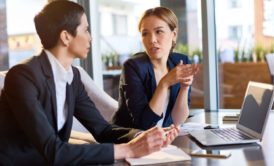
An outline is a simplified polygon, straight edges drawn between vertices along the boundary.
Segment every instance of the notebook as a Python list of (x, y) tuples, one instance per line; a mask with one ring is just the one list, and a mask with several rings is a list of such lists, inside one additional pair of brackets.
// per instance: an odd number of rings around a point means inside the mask
[(173, 162), (177, 162), (182, 161), (191, 160), (191, 157), (182, 150), (177, 147), (173, 145), (168, 145), (168, 146), (164, 148), (159, 151), (149, 154), (149, 155), (138, 158), (126, 158), (126, 161), (131, 165), (147, 165), (168, 163)]
[(205, 130), (193, 131), (189, 134), (196, 139), (200, 143), (205, 146), (213, 146), (222, 145), (239, 144), (252, 143), (261, 141), (263, 136), (264, 130), (267, 122), (268, 116), (272, 106), (274, 97), (273, 93), (274, 89), (273, 85), (261, 83), (253, 82), (249, 82), (248, 86), (246, 90), (245, 97), (242, 106), (239, 119), (237, 122), (236, 127), (228, 128)]

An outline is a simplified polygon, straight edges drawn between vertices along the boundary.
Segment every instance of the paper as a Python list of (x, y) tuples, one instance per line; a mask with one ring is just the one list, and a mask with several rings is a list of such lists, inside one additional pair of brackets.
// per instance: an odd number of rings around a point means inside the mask
[(162, 149), (161, 151), (155, 152), (146, 156), (144, 156), (140, 158), (126, 158), (126, 161), (131, 165), (147, 165), (163, 163), (174, 162), (189, 160), (191, 160), (191, 157), (182, 150), (173, 145), (168, 145), (168, 146)]
[(180, 136), (189, 134), (189, 132), (197, 130), (204, 130), (204, 127), (208, 125), (209, 124), (199, 123), (192, 122), (188, 122), (183, 124), (182, 124), (180, 128), (180, 132), (179, 134)]

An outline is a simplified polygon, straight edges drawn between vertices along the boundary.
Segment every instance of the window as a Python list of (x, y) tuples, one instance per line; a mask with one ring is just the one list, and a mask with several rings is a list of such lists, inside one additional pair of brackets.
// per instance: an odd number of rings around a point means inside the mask
[(228, 38), (232, 40), (239, 40), (242, 34), (242, 27), (240, 26), (229, 26), (228, 29)]
[(113, 19), (114, 31), (114, 35), (127, 35), (127, 19), (126, 15), (121, 15), (113, 14)]
[(228, 7), (231, 8), (237, 8), (241, 7), (241, 0), (228, 0)]
[[(230, 0), (227, 7), (221, 2), (223, 1), (215, 0), (216, 30), (217, 37), (216, 41), (220, 59), (219, 68), (219, 84), (220, 108), (237, 109), (241, 108), (247, 85), (250, 80), (265, 83), (271, 83), (271, 79), (267, 64), (264, 59), (266, 54), (270, 52), (274, 52), (274, 36), (264, 34), (265, 27), (263, 25), (266, 19), (265, 10), (273, 11), (273, 0), (267, 1), (268, 0), (260, 1), (240, 0), (242, 1), (234, 0)], [(268, 28), (268, 34), (274, 34), (274, 29)], [(268, 4), (268, 8), (264, 5)], [(237, 10), (233, 9), (237, 6)]]

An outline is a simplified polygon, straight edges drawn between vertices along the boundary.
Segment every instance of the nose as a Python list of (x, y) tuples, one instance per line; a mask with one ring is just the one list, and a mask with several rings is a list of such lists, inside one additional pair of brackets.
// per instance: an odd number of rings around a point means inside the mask
[(152, 44), (157, 42), (157, 39), (155, 34), (151, 34), (150, 39), (150, 41)]
[(88, 41), (91, 42), (92, 42), (92, 37), (90, 33), (88, 33)]

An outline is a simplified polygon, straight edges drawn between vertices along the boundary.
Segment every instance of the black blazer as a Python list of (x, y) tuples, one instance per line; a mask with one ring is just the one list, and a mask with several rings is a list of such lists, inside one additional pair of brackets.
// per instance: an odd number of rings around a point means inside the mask
[[(149, 106), (149, 102), (151, 99), (156, 89), (156, 81), (152, 64), (147, 54), (143, 52), (142, 53), (138, 53), (124, 63), (120, 80), (119, 91), (119, 106), (118, 110), (112, 118), (112, 122), (115, 124), (126, 127), (132, 127), (142, 129), (147, 129), (155, 126), (162, 117), (154, 113)], [(174, 105), (179, 92), (180, 86), (179, 82), (170, 88), (170, 96), (165, 118), (163, 123), (163, 127), (167, 127), (173, 123), (171, 112)], [(182, 59), (184, 64), (189, 64), (190, 62), (187, 56), (182, 54), (176, 53), (171, 53), (168, 59), (167, 64), (170, 69), (174, 68)], [(190, 104), (190, 90), (188, 96), (188, 104)]]
[[(36, 56), (23, 64), (18, 65), (9, 70), (6, 76), (5, 83), (0, 100), (0, 164), (7, 165), (27, 164), (30, 165), (61, 165), (74, 164), (114, 163), (114, 151), (112, 142), (119, 143), (128, 141), (136, 131), (125, 128), (120, 128), (113, 126), (106, 122), (88, 96), (80, 79), (79, 70), (73, 67), (74, 77), (72, 83), (69, 87), (69, 97), (67, 98), (69, 106), (67, 120), (64, 126), (59, 133), (57, 129), (56, 108), (56, 96), (54, 79), (52, 69), (45, 52), (42, 52), (40, 56)], [(97, 141), (105, 144), (96, 144), (72, 145), (67, 143), (72, 127), (73, 115), (90, 131)]]

